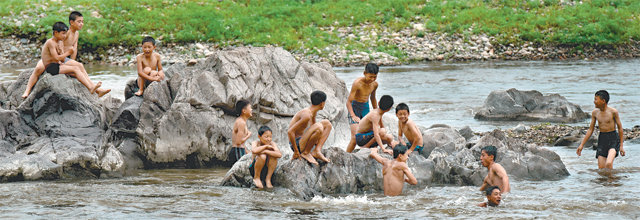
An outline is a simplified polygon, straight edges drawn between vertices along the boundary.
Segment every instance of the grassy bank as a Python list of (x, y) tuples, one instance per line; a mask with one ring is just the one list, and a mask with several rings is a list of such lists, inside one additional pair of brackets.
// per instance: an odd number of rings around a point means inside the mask
[[(56, 21), (67, 21), (67, 14), (74, 9), (85, 14), (85, 27), (79, 44), (82, 50), (101, 51), (117, 45), (136, 47), (144, 35), (152, 35), (166, 43), (215, 42), (221, 45), (277, 45), (292, 51), (304, 51), (321, 54), (316, 48), (324, 48), (330, 45), (343, 42), (329, 27), (345, 27), (365, 24), (397, 30), (412, 28), (416, 22), (425, 28), (416, 31), (416, 38), (427, 32), (436, 32), (466, 34), (476, 34), (483, 33), (495, 37), (497, 43), (503, 44), (529, 42), (546, 45), (606, 47), (628, 43), (631, 39), (640, 41), (640, 0), (583, 0), (583, 3), (566, 0), (449, 0), (372, 0), (368, 1), (354, 0), (304, 0), (292, 1), (286, 0), (220, 1), (198, 0), (108, 0), (101, 1), (83, 0), (48, 1), (24, 0), (0, 0), (0, 36), (7, 37), (14, 35), (19, 37), (42, 40), (51, 36), (51, 25)], [(392, 44), (375, 47), (378, 52), (384, 52), (402, 58), (402, 53)]]

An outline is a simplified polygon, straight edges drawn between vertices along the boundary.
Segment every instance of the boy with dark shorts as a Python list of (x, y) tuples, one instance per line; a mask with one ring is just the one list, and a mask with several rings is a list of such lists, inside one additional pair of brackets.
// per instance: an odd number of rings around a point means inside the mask
[(244, 144), (251, 134), (247, 127), (247, 121), (252, 115), (252, 110), (251, 106), (249, 102), (245, 100), (240, 100), (236, 103), (235, 110), (237, 118), (234, 124), (232, 135), (232, 147), (230, 151), (228, 156), (228, 160), (232, 163), (236, 162), (243, 156), (248, 153), (248, 151)]
[[(370, 112), (368, 99), (371, 99), (371, 104), (374, 109), (378, 107), (376, 102), (375, 93), (378, 86), (376, 80), (379, 68), (375, 63), (369, 63), (365, 66), (364, 77), (359, 78), (354, 81), (347, 101), (348, 117), (349, 123), (350, 121), (351, 136), (354, 137), (355, 134), (358, 127), (358, 123)], [(352, 139), (345, 150), (351, 153), (354, 149), (356, 144), (353, 138)]]
[[(274, 172), (277, 165), (278, 159), (283, 156), (280, 151), (275, 142), (272, 141), (272, 133), (271, 129), (267, 126), (263, 126), (258, 129), (258, 136), (259, 140), (254, 141), (252, 144), (252, 153), (254, 158), (252, 163), (249, 168), (251, 174), (254, 178), (253, 181), (257, 188), (263, 188), (262, 180), (263, 178), (267, 188), (274, 188), (271, 182), (271, 178)], [(265, 164), (268, 168), (264, 169)]]
[[(398, 119), (398, 136), (399, 142), (403, 145), (411, 146), (407, 152), (408, 156), (415, 150), (421, 153), (423, 149), (423, 140), (422, 135), (420, 131), (416, 125), (409, 117), (409, 107), (404, 103), (399, 103), (396, 108), (396, 115)], [(410, 144), (406, 144), (404, 141), (403, 136), (405, 135)]]
[[(623, 156), (625, 156), (625, 152), (623, 148), (624, 135), (618, 111), (614, 108), (608, 106), (609, 97), (609, 93), (603, 89), (595, 93), (594, 102), (596, 108), (592, 112), (592, 116), (589, 129), (582, 142), (576, 151), (578, 156), (581, 156), (581, 152), (586, 142), (590, 137), (594, 130), (595, 122), (598, 122), (600, 133), (598, 139), (598, 143), (596, 157), (598, 160), (598, 168), (600, 169), (604, 168), (613, 169), (613, 160), (618, 156), (618, 152)], [(616, 130), (616, 125), (619, 133)]]
[(386, 153), (392, 154), (392, 151), (385, 148), (383, 142), (392, 146), (392, 149), (395, 145), (395, 142), (393, 140), (393, 135), (387, 134), (383, 124), (382, 119), (383, 114), (389, 111), (393, 105), (393, 98), (388, 95), (381, 96), (379, 108), (374, 109), (371, 113), (367, 115), (362, 119), (358, 125), (357, 132), (351, 141), (357, 143), (359, 147), (366, 148), (380, 146), (381, 149)]
[(139, 90), (134, 94), (138, 96), (143, 95), (144, 89), (151, 83), (155, 81), (159, 82), (160, 81), (164, 80), (165, 76), (163, 70), (161, 62), (161, 56), (157, 53), (154, 52), (156, 43), (154, 38), (148, 36), (142, 39), (142, 54), (137, 55), (136, 60), (137, 69), (138, 75), (137, 83)]

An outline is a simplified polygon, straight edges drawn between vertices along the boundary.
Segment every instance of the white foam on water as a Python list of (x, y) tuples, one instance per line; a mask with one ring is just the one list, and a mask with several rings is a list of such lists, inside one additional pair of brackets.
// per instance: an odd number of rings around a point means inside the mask
[(336, 205), (368, 205), (379, 204), (379, 202), (374, 201), (368, 198), (367, 195), (349, 195), (345, 197), (328, 197), (316, 196), (310, 201), (313, 203), (327, 204)]

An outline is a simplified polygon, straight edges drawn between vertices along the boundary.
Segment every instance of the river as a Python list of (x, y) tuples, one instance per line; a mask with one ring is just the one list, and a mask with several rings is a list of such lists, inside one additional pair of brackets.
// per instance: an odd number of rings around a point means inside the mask
[[(485, 198), (474, 186), (430, 186), (420, 190), (406, 190), (401, 197), (385, 197), (380, 193), (361, 195), (336, 195), (315, 198), (310, 201), (300, 201), (286, 189), (262, 190), (218, 186), (229, 168), (142, 170), (138, 175), (121, 178), (102, 179), (17, 182), (0, 184), (0, 218), (40, 218), (44, 216), (63, 218), (237, 218), (245, 219), (264, 218), (326, 218), (333, 219), (356, 218), (489, 218), (616, 219), (640, 219), (640, 166), (636, 161), (640, 144), (625, 142), (627, 156), (617, 158), (614, 164), (615, 169), (612, 173), (598, 172), (593, 150), (586, 150), (582, 157), (577, 157), (574, 149), (562, 147), (548, 147), (560, 155), (571, 175), (559, 181), (535, 181), (511, 179), (512, 190), (500, 207), (486, 209), (474, 206)], [(392, 95), (396, 101), (409, 103), (412, 120), (425, 127), (438, 123), (460, 128), (467, 125), (477, 131), (514, 127), (519, 122), (487, 122), (473, 120), (473, 110), (481, 105), (490, 91), (500, 89), (538, 90), (545, 94), (558, 93), (588, 112), (593, 109), (593, 94), (600, 89), (607, 89), (611, 94), (610, 105), (618, 109), (625, 129), (640, 124), (640, 109), (639, 60), (572, 61), (525, 61), (503, 62), (435, 63), (381, 68), (378, 80), (380, 86), (377, 93), (379, 97), (384, 94)], [(86, 65), (93, 81), (103, 81), (103, 87), (113, 89), (112, 96), (123, 98), (124, 83), (137, 75), (132, 67), (95, 66)], [(362, 75), (363, 67), (353, 68), (335, 68), (337, 75), (346, 82), (348, 89), (354, 79)], [(23, 68), (0, 67), (0, 81), (13, 80)], [(570, 125), (589, 125), (587, 120)]]

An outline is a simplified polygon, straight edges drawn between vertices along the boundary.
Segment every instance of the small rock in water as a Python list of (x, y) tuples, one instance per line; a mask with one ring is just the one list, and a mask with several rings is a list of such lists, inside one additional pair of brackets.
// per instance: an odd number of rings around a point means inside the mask
[(521, 123), (519, 124), (515, 127), (514, 126), (513, 131), (518, 132), (525, 132), (527, 129), (525, 125)]

